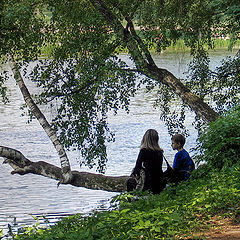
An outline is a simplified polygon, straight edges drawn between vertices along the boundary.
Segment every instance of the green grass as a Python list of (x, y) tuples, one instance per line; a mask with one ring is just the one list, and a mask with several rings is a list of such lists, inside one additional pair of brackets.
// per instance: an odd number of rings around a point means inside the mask
[[(163, 52), (167, 53), (182, 52), (190, 52), (190, 48), (185, 45), (184, 41), (180, 39), (181, 40), (177, 40), (176, 43), (171, 43), (171, 45), (170, 46), (163, 50)], [(231, 45), (230, 40), (231, 39), (213, 39), (213, 45), (215, 50), (222, 49), (229, 49)], [(234, 42), (234, 47), (232, 48), (239, 48), (240, 46), (240, 40), (237, 40), (235, 44)], [(151, 52), (157, 52), (157, 45), (153, 45), (151, 49)], [(207, 49), (207, 46), (206, 47)]]
[(233, 218), (240, 213), (240, 167), (233, 167), (217, 172), (212, 172), (207, 174), (198, 169), (190, 181), (182, 183), (176, 187), (170, 186), (159, 195), (153, 195), (141, 193), (138, 200), (134, 200), (136, 196), (133, 194), (124, 194), (117, 197), (115, 201), (119, 201), (121, 206), (114, 210), (103, 212), (96, 212), (93, 216), (85, 217), (78, 215), (66, 218), (47, 230), (35, 228), (28, 228), (25, 233), (14, 237), (17, 239), (27, 240), (38, 239), (60, 239), (64, 240), (85, 239), (117, 239), (121, 240), (132, 239), (178, 239), (178, 236), (188, 236), (193, 232), (197, 232), (201, 229), (206, 229), (212, 225), (206, 224), (214, 215), (227, 216)]
[[(166, 53), (187, 52), (190, 52), (190, 48), (185, 45), (183, 40), (179, 40), (174, 44), (172, 43), (171, 45), (164, 50), (162, 51)], [(230, 44), (230, 40), (229, 39), (223, 40), (225, 39), (215, 39), (214, 42), (214, 49), (229, 49)], [(42, 57), (49, 58), (51, 58), (55, 49), (55, 47), (54, 46), (46, 45), (48, 46), (43, 46), (41, 50)], [(154, 53), (158, 52), (157, 47), (157, 45), (152, 45), (150, 49), (151, 52)], [(126, 53), (129, 51), (125, 48), (121, 48), (116, 50), (117, 53)], [(234, 48), (239, 48), (240, 46), (240, 40), (239, 40), (235, 43)]]

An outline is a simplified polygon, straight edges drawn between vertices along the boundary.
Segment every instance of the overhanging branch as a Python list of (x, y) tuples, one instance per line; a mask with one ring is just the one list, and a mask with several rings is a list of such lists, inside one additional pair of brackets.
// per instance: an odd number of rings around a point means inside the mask
[[(196, 114), (206, 122), (210, 122), (216, 120), (219, 115), (207, 104), (201, 99), (190, 91), (183, 83), (170, 72), (167, 70), (157, 67), (150, 56), (151, 55), (147, 48), (142, 47), (144, 44), (140, 38), (136, 39), (135, 32), (132, 25), (131, 31), (124, 29), (120, 22), (117, 18), (105, 4), (100, 0), (90, 0), (95, 7), (105, 18), (109, 25), (111, 25), (117, 35), (125, 42), (131, 56), (134, 61), (136, 66), (144, 75), (157, 81), (167, 86), (179, 96)], [(148, 63), (140, 50), (142, 49), (149, 62)], [(129, 18), (128, 23), (131, 27), (131, 22)]]
[[(0, 157), (4, 157), (4, 164), (9, 164), (13, 169), (12, 174), (16, 174), (23, 175), (31, 173), (31, 174), (35, 174), (39, 175), (60, 181), (63, 178), (61, 168), (43, 161), (33, 162), (28, 159), (20, 152), (14, 149), (2, 146), (0, 146)], [(113, 192), (121, 192), (126, 191), (126, 182), (129, 176), (120, 176), (116, 177), (101, 175), (103, 174), (97, 174), (85, 172), (72, 171), (72, 180), (64, 184), (69, 184), (78, 187), (82, 187), (90, 189), (110, 191)]]

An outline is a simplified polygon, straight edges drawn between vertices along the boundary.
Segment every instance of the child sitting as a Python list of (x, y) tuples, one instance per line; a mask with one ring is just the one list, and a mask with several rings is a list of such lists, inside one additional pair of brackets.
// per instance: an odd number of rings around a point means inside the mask
[(195, 165), (188, 153), (183, 147), (185, 143), (185, 138), (184, 136), (180, 134), (175, 134), (177, 135), (172, 136), (172, 146), (173, 150), (177, 150), (178, 151), (175, 156), (172, 168), (173, 168), (174, 182), (177, 183), (181, 181), (186, 180), (190, 177), (190, 172), (194, 170), (195, 169)]

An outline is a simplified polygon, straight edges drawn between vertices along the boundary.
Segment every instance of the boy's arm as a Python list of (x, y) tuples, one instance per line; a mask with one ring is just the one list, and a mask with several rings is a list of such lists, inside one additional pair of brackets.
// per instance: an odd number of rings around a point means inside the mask
[(175, 170), (178, 170), (180, 167), (181, 163), (181, 159), (179, 153), (179, 152), (175, 154), (174, 160), (172, 168)]

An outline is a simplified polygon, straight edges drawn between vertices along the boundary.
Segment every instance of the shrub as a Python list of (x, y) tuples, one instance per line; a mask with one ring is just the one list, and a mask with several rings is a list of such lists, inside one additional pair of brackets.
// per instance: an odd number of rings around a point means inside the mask
[(200, 149), (203, 156), (208, 166), (212, 168), (221, 169), (224, 167), (230, 167), (239, 162), (240, 158), (240, 126), (239, 122), (240, 116), (240, 105), (237, 105), (223, 116), (219, 117), (216, 121), (211, 123), (208, 127), (201, 135), (199, 139), (201, 144)]

